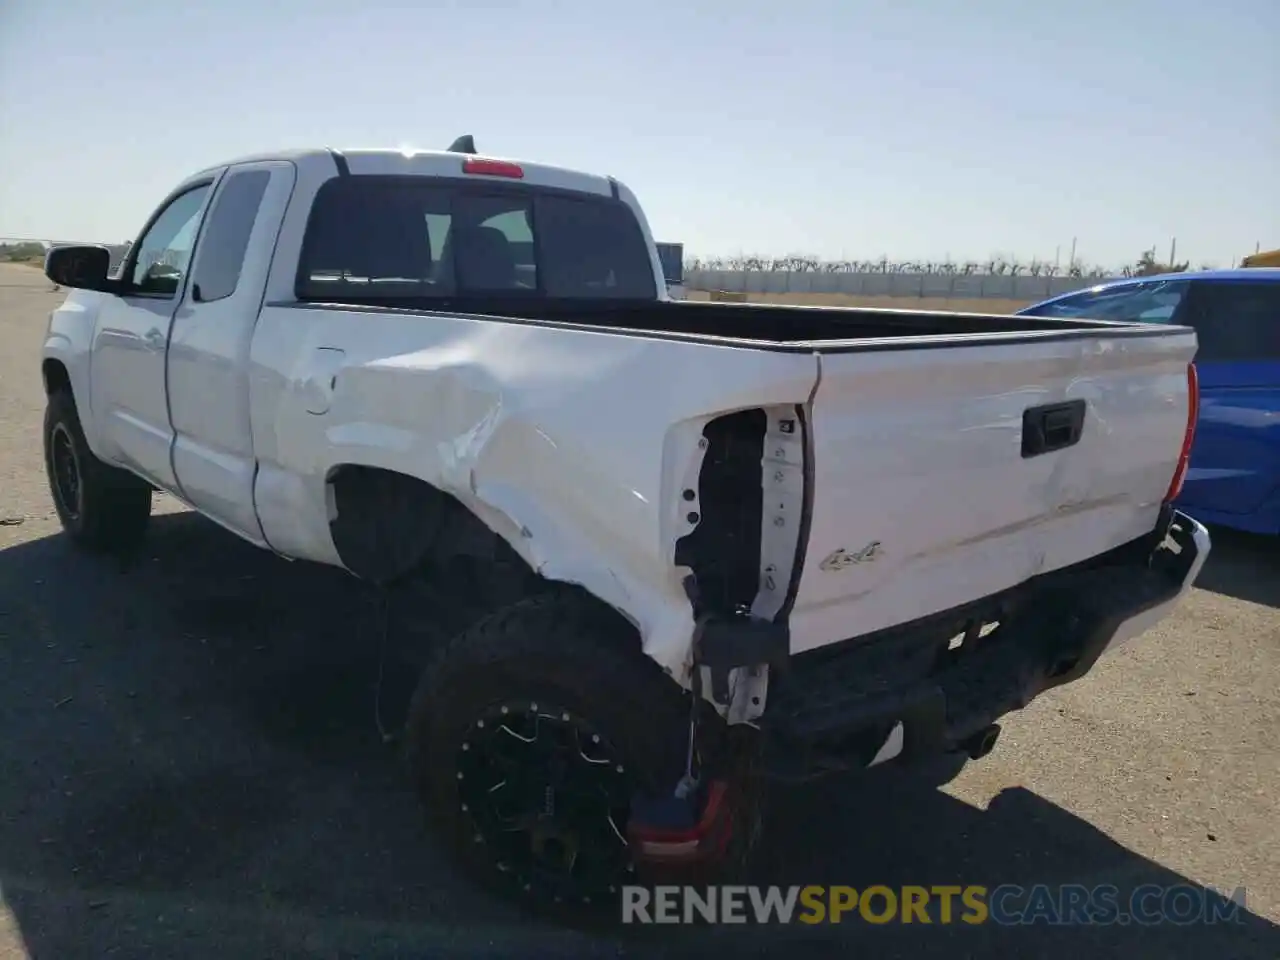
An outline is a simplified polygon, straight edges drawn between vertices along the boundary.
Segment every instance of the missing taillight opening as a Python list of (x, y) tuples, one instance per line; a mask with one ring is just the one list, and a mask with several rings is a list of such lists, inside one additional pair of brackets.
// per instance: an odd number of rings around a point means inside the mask
[(507, 161), (472, 157), (463, 161), (463, 172), (467, 174), (503, 177), (515, 179), (523, 179), (524, 175), (522, 167), (517, 164)]
[(1167, 493), (1164, 499), (1166, 503), (1175, 500), (1181, 493), (1187, 476), (1199, 412), (1199, 394), (1198, 375), (1194, 362), (1187, 367), (1188, 405), (1188, 414), (1182, 447), (1176, 468)]

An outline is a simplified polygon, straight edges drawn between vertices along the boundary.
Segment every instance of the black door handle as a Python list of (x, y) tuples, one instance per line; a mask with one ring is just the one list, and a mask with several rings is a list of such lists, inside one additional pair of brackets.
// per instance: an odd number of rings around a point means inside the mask
[(1081, 399), (1035, 407), (1025, 410), (1023, 416), (1022, 447), (1022, 458), (1029, 458), (1069, 447), (1078, 443), (1082, 435), (1087, 405), (1085, 400)]

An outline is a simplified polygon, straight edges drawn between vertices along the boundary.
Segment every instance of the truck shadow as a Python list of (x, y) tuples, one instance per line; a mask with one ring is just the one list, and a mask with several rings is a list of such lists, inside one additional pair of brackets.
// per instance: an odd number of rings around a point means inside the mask
[(1213, 526), (1210, 531), (1213, 544), (1210, 557), (1197, 580), (1196, 586), (1215, 593), (1275, 608), (1280, 606), (1280, 538), (1271, 537)]
[[(478, 896), (453, 875), (429, 842), (394, 750), (383, 743), (374, 714), (380, 623), (367, 591), (341, 572), (285, 562), (250, 547), (191, 514), (159, 515), (145, 553), (128, 564), (79, 556), (58, 536), (0, 551), (0, 887), (31, 957), (239, 957), (600, 956), (738, 953), (765, 955), (802, 948), (807, 956), (842, 955), (870, 948), (879, 956), (1029, 955), (1067, 958), (1084, 949), (1138, 957), (1273, 956), (1280, 930), (1245, 910), (1237, 923), (1217, 927), (999, 928), (994, 925), (874, 926), (855, 921), (821, 928), (651, 929), (622, 941), (530, 923), (508, 906)], [(897, 776), (874, 783), (828, 780), (817, 786), (777, 790), (760, 882), (853, 885), (1045, 883), (1182, 884), (1186, 879), (1119, 846), (1087, 823), (1024, 789), (1007, 789), (982, 811), (908, 777)], [(413, 683), (411, 660), (396, 653), (387, 663), (383, 720), (393, 725)]]

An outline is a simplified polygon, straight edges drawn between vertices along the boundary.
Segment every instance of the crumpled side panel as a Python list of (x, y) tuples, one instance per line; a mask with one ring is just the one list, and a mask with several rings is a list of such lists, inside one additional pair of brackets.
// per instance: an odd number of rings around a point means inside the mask
[[(675, 540), (692, 530), (678, 495), (696, 473), (702, 424), (733, 409), (807, 401), (818, 374), (815, 357), (458, 317), (326, 309), (267, 308), (260, 320), (254, 358), (262, 373), (255, 382), (255, 431), (261, 429), (263, 458), (310, 502), (323, 502), (325, 477), (336, 465), (351, 463), (396, 470), (419, 478), (457, 497), (545, 577), (581, 585), (628, 617), (639, 628), (646, 652), (683, 682), (694, 620), (673, 559)], [(308, 329), (307, 351), (326, 346), (346, 351), (346, 365), (337, 375), (330, 409), (322, 417), (301, 412), (307, 361), (285, 356), (298, 348), (285, 329)], [(314, 510), (316, 528), (308, 534), (317, 553), (330, 552), (324, 509)], [(293, 554), (304, 547), (295, 529)]]

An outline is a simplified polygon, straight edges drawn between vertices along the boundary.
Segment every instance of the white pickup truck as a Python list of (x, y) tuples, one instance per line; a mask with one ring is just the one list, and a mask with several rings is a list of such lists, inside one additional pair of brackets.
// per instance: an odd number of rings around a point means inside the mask
[(423, 608), (424, 673), (404, 726), (411, 772), (441, 839), (471, 873), (536, 904), (603, 902), (634, 870), (740, 865), (759, 833), (758, 782), (946, 754), (979, 757), (993, 746), (1000, 716), (1089, 671), (1101, 653), (1163, 619), (1191, 585), (1211, 549), (1206, 529), (1168, 506), (1182, 484), (1196, 419), (1195, 332), (1183, 327), (1003, 316), (670, 301), (648, 224), (632, 192), (611, 177), (477, 155), (465, 138), (445, 152), (300, 150), (221, 163), (189, 177), (158, 205), (114, 277), (104, 247), (51, 249), (45, 272), (72, 292), (50, 318), (42, 359), (48, 402), (44, 441), (50, 487), (66, 533), (89, 549), (129, 550), (146, 530), (154, 490), (163, 490), (242, 538), (283, 557), (339, 566)]

